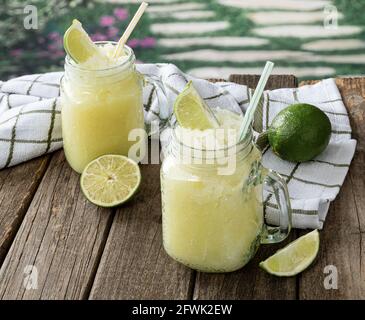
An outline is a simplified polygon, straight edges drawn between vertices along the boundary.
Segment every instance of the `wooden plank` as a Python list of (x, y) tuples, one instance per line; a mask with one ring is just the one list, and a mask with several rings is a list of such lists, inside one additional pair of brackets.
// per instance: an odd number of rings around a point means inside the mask
[[(349, 174), (345, 182), (337, 199), (331, 204), (324, 228), (320, 233), (320, 250), (318, 256), (314, 265), (300, 275), (299, 280), (299, 299), (310, 299), (365, 299), (364, 272), (364, 254), (362, 234), (359, 233), (358, 217), (358, 213), (354, 199), (354, 189), (352, 183), (353, 177)], [(327, 266), (336, 266), (338, 275), (338, 290), (326, 289), (324, 282), (329, 274), (325, 268), (333, 268)]]
[(350, 121), (352, 129), (352, 137), (357, 140), (356, 152), (349, 171), (353, 190), (354, 202), (355, 200), (359, 229), (360, 233), (365, 232), (365, 177), (363, 173), (365, 172), (365, 102), (365, 77), (357, 77), (353, 78), (337, 78), (336, 83), (340, 91), (349, 114)]
[(49, 162), (50, 156), (44, 156), (14, 167), (5, 169), (0, 171), (0, 255), (0, 267), (4, 260), (5, 256), (8, 251), (10, 246), (21, 223), (28, 207), (42, 178)]
[[(324, 228), (320, 233), (321, 243), (319, 257), (314, 266), (303, 273), (299, 279), (299, 299), (365, 299), (365, 245), (363, 237), (365, 225), (365, 179), (364, 175), (365, 169), (365, 78), (337, 78), (336, 82), (348, 110), (353, 132), (353, 136), (357, 141), (357, 149), (348, 174), (339, 195), (331, 205)], [(336, 266), (338, 274), (338, 290), (326, 289), (324, 285), (325, 277), (329, 275), (324, 273), (325, 267), (330, 265)], [(302, 82), (301, 85), (313, 83), (316, 81)]]
[[(266, 87), (265, 85), (265, 90), (281, 88), (296, 87), (298, 86), (298, 82), (296, 77), (293, 75), (271, 75), (268, 80)], [(260, 75), (248, 75), (234, 74), (229, 77), (229, 81), (247, 85), (249, 87), (254, 89), (256, 86), (260, 77)]]
[[(365, 165), (363, 159), (365, 151), (365, 77), (356, 77), (352, 78), (337, 78), (336, 82), (348, 112), (352, 130), (352, 138), (357, 140), (356, 152), (350, 168), (349, 173), (351, 176), (352, 186), (354, 189), (354, 201), (356, 201), (356, 208), (358, 211), (358, 223), (355, 219), (355, 224), (359, 227), (361, 232), (365, 232), (365, 214), (363, 214), (365, 210), (364, 188), (365, 178), (363, 178), (364, 166)], [(313, 84), (319, 81), (315, 80), (313, 81), (304, 81), (299, 85)]]
[[(29, 208), (26, 215), (0, 271), (0, 298), (5, 299), (80, 299), (88, 296), (92, 282), (111, 223), (113, 216), (111, 210), (99, 208), (89, 203), (85, 198), (79, 188), (79, 175), (72, 171), (66, 162), (62, 151), (53, 154), (50, 164)], [(27, 275), (24, 271), (27, 266), (33, 266), (37, 268), (38, 277), (37, 288), (27, 290), (24, 285), (24, 280)]]
[(162, 245), (160, 184), (159, 180), (160, 165), (155, 165), (141, 165), (142, 175), (142, 184), (139, 192), (129, 204), (118, 209), (103, 254), (90, 295), (90, 299), (187, 299), (191, 293), (191, 289), (193, 282), (193, 271), (176, 262), (167, 256)]
[[(296, 299), (296, 278), (282, 279), (274, 278), (258, 268), (258, 263), (272, 254), (280, 247), (284, 245), (282, 242), (280, 245), (261, 246), (255, 257), (247, 266), (236, 272), (228, 274), (216, 274), (198, 273), (196, 279), (194, 291), (194, 299)], [(297, 79), (293, 76), (279, 76), (275, 75), (270, 77), (267, 87), (269, 89), (289, 87), (297, 87)], [(232, 75), (229, 80), (237, 83), (246, 84), (250, 87), (254, 88), (258, 82), (259, 76), (251, 75)], [(285, 243), (295, 238), (295, 232), (291, 232), (293, 233)]]

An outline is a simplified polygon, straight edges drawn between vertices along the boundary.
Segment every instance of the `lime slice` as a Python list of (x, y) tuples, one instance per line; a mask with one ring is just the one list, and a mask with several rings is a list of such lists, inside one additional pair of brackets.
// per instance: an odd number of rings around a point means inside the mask
[(296, 275), (306, 269), (314, 260), (317, 255), (319, 248), (319, 234), (317, 230), (315, 230), (297, 239), (282, 249), (278, 250), (275, 254), (259, 264), (261, 268), (262, 268), (269, 273), (278, 276), (287, 277)]
[(137, 163), (127, 157), (119, 155), (104, 155), (89, 163), (82, 173), (80, 182), (82, 191), (88, 200), (97, 205), (104, 207), (111, 207), (119, 205), (130, 199), (137, 190), (141, 180), (140, 170)]
[(64, 47), (67, 53), (74, 61), (78, 63), (82, 63), (86, 61), (92, 57), (99, 54), (98, 48), (92, 41), (86, 32), (82, 27), (82, 24), (78, 20), (74, 19), (71, 26), (67, 29), (64, 35)]
[(178, 122), (181, 127), (186, 128), (202, 130), (216, 128), (220, 126), (214, 114), (206, 104), (200, 96), (194, 87), (191, 80), (189, 81), (184, 89), (177, 97), (174, 104), (174, 111), (176, 118)]

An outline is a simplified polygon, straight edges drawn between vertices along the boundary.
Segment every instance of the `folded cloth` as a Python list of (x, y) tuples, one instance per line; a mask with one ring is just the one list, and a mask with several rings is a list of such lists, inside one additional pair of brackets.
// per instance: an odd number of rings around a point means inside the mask
[[(293, 89), (287, 88), (268, 91), (264, 92), (254, 119), (254, 128), (257, 133), (265, 131), (276, 114), (288, 105), (299, 101), (316, 105), (328, 115), (332, 125), (332, 133), (330, 143), (326, 150), (312, 161), (301, 163), (292, 163), (280, 159), (269, 149), (264, 150), (263, 165), (281, 174), (287, 181), (293, 212), (293, 226), (299, 228), (322, 228), (327, 214), (330, 202), (334, 200), (344, 180), (355, 151), (356, 141), (351, 138), (351, 129), (348, 116), (340, 94), (333, 79), (326, 79), (316, 84)], [(0, 169), (11, 166), (53, 151), (62, 147), (62, 140), (59, 95), (59, 86), (63, 72), (50, 73), (24, 76), (0, 83)], [(244, 112), (248, 106), (253, 91), (246, 86), (227, 82), (210, 83), (206, 80), (198, 79), (185, 74), (172, 64), (141, 64), (136, 66), (142, 74), (155, 81), (149, 81), (144, 90), (145, 121), (148, 129), (153, 121), (158, 120), (163, 124), (167, 124), (172, 114), (173, 101), (189, 80), (193, 80), (194, 86), (210, 107), (236, 106)], [(270, 223), (277, 224), (279, 217), (276, 200), (270, 193), (266, 192), (264, 196), (265, 200), (266, 217)], [(160, 99), (166, 95), (167, 99)]]

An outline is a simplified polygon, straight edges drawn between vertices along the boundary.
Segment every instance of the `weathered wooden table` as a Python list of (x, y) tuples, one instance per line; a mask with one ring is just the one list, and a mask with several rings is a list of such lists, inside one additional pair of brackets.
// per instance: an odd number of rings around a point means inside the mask
[[(140, 191), (131, 202), (117, 209), (107, 209), (99, 208), (87, 202), (79, 188), (79, 176), (69, 168), (61, 151), (0, 172), (0, 298), (5, 299), (334, 299), (365, 299), (365, 243), (362, 237), (365, 230), (365, 78), (339, 78), (337, 82), (350, 115), (354, 138), (358, 140), (357, 150), (348, 175), (337, 199), (332, 203), (324, 229), (321, 233), (321, 246), (318, 259), (312, 267), (297, 277), (289, 278), (274, 278), (258, 268), (258, 262), (276, 251), (279, 246), (261, 246), (255, 259), (244, 268), (231, 274), (206, 274), (193, 271), (175, 262), (166, 255), (162, 246), (159, 165), (142, 165), (143, 182)], [(325, 290), (323, 283), (326, 276), (324, 268), (328, 265), (335, 265), (338, 271), (338, 290)], [(297, 87), (297, 79), (292, 76), (272, 76), (267, 88)], [(229, 80), (255, 87), (258, 76), (232, 75)], [(23, 284), (33, 265), (33, 276), (37, 276), (37, 283), (27, 290)], [(294, 230), (286, 243), (304, 232)]]

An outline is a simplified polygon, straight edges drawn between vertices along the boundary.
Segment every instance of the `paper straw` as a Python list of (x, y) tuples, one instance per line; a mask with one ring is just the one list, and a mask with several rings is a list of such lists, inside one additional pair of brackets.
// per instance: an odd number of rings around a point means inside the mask
[(274, 66), (274, 63), (270, 61), (267, 61), (256, 88), (252, 97), (248, 108), (245, 114), (239, 133), (239, 141), (240, 141), (245, 138), (246, 135), (251, 124), (259, 101), (261, 96), (262, 95), (267, 82), (270, 75)]
[(148, 5), (148, 3), (144, 2), (142, 2), (139, 8), (130, 22), (122, 36), (118, 42), (117, 46), (114, 53), (114, 58), (115, 58), (119, 57), (124, 46), (134, 29), (142, 16)]

